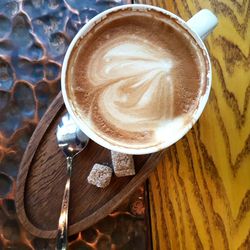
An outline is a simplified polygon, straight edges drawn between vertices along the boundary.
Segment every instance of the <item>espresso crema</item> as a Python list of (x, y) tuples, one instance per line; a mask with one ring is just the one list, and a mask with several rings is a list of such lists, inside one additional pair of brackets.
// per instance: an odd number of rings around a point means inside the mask
[(207, 84), (207, 75), (208, 65), (202, 50), (193, 38), (176, 20), (154, 10), (140, 11), (126, 9), (111, 13), (95, 25), (85, 36), (78, 40), (71, 54), (66, 73), (66, 90), (71, 107), (76, 116), (100, 137), (114, 145), (131, 148), (145, 148), (159, 145), (168, 138), (172, 137), (192, 121), (194, 113), (198, 107), (200, 98), (205, 92)]

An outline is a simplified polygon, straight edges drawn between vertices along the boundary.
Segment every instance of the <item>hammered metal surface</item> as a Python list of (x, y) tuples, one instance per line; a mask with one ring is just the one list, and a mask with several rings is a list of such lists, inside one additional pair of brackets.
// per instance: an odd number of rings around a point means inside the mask
[[(14, 199), (16, 178), (21, 159), (30, 137), (40, 119), (53, 99), (60, 90), (60, 78), (61, 64), (68, 45), (79, 28), (91, 18), (104, 9), (124, 3), (129, 1), (113, 0), (25, 0), (20, 1), (0, 0), (0, 7), (0, 249), (16, 249), (20, 250), (29, 249), (54, 249), (54, 241), (36, 238), (28, 233), (17, 220)], [(69, 238), (71, 249), (146, 249), (146, 233), (144, 193), (144, 188), (140, 187), (119, 209), (97, 224), (82, 232)]]

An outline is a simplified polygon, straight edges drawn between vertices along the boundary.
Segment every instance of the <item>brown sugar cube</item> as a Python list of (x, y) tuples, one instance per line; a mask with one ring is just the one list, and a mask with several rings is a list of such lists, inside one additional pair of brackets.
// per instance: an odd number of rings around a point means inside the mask
[(114, 172), (117, 177), (121, 177), (126, 176), (135, 175), (135, 171), (133, 157), (132, 155), (125, 154), (113, 151), (111, 151), (111, 155), (113, 166)]
[(88, 177), (87, 176), (88, 183), (89, 183), (96, 186), (100, 188), (104, 188), (108, 186), (111, 180), (112, 174), (112, 168), (109, 167), (101, 164), (96, 163), (93, 167)]

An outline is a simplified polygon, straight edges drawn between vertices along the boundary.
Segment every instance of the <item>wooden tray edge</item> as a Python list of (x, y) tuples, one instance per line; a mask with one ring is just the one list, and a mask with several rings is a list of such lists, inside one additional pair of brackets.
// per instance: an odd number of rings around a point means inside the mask
[[(17, 190), (15, 198), (16, 209), (18, 218), (24, 227), (30, 232), (37, 237), (50, 238), (54, 237), (53, 231), (42, 231), (32, 224), (29, 220), (26, 213), (24, 206), (21, 205), (24, 204), (24, 199), (25, 183), (22, 183), (26, 180), (30, 165), (30, 164), (39, 145), (41, 139), (45, 132), (48, 128), (53, 120), (52, 118), (49, 122), (48, 118), (52, 116), (55, 117), (64, 104), (61, 92), (59, 92), (54, 101), (50, 105), (48, 109), (43, 116), (32, 135), (24, 154), (22, 160), (20, 164), (20, 169), (22, 165), (22, 171), (19, 171), (17, 178), (16, 189)], [(42, 234), (41, 232), (47, 232)], [(48, 121), (44, 123), (43, 121)]]

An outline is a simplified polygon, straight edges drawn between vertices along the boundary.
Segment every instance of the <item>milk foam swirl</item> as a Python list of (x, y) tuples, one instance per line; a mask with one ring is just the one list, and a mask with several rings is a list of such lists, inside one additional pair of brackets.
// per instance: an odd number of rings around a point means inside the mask
[(100, 112), (111, 124), (121, 129), (125, 129), (128, 131), (137, 131), (154, 130), (161, 121), (172, 118), (173, 112), (173, 99), (174, 97), (172, 79), (169, 75), (173, 66), (173, 62), (170, 55), (153, 45), (138, 37), (130, 40), (126, 37), (119, 37), (119, 41), (114, 41), (107, 43), (94, 53), (90, 61), (88, 69), (88, 78), (94, 86), (101, 89), (97, 100)]

